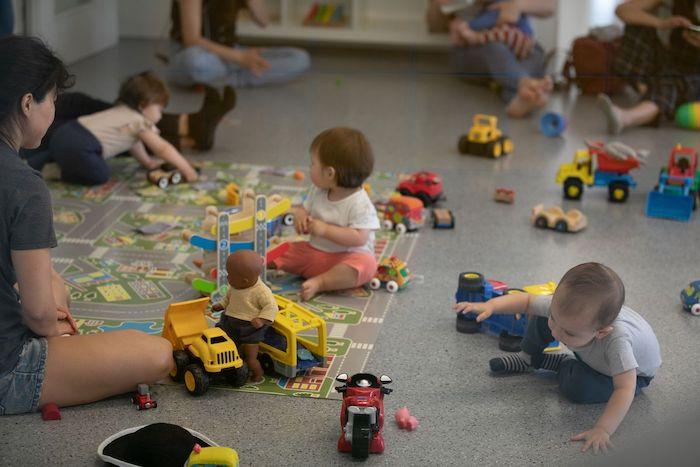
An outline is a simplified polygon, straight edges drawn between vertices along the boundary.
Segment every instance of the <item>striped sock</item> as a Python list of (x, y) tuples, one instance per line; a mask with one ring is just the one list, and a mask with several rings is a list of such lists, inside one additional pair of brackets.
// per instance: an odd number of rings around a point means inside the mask
[(547, 353), (543, 353), (537, 358), (532, 361), (534, 368), (538, 369), (542, 369), (551, 371), (558, 372), (561, 364), (570, 357), (569, 355), (564, 353), (556, 354)]
[(512, 374), (523, 373), (532, 370), (531, 361), (531, 356), (523, 352), (517, 354), (506, 355), (502, 357), (497, 357), (490, 360), (489, 363), (490, 368), (493, 373), (502, 374)]

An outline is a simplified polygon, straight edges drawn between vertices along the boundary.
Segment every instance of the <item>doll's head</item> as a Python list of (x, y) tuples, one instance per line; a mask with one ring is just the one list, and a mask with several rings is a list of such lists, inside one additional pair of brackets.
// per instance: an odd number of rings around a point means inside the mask
[(228, 276), (228, 281), (231, 286), (236, 289), (245, 289), (255, 285), (262, 270), (263, 261), (262, 257), (252, 250), (239, 250), (229, 255), (226, 262), (226, 268)]

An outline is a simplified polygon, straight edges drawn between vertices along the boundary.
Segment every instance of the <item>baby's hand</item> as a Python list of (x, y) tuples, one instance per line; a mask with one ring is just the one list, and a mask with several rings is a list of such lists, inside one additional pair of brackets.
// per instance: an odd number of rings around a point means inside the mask
[(460, 302), (455, 304), (453, 308), (457, 313), (464, 312), (462, 313), (472, 312), (478, 315), (476, 319), (477, 322), (481, 322), (489, 317), (493, 314), (493, 306), (487, 302), (478, 303), (464, 302)]
[(319, 237), (324, 237), (327, 231), (328, 223), (318, 219), (313, 218), (309, 216), (308, 219), (308, 232), (312, 235)]
[(589, 430), (572, 437), (571, 441), (585, 441), (585, 442), (580, 452), (585, 452), (590, 448), (592, 448), (594, 454), (603, 453), (607, 453), (608, 449), (612, 449), (614, 446), (610, 440), (610, 435), (602, 428), (598, 427), (594, 427)]
[(219, 303), (215, 303), (214, 305), (213, 303), (212, 310), (215, 311), (221, 311), (224, 309), (223, 305)]
[(304, 209), (297, 209), (294, 213), (294, 223), (295, 229), (297, 234), (302, 235), (308, 234), (308, 219), (309, 217), (307, 211)]
[(254, 318), (250, 321), (253, 326), (257, 329), (259, 329), (263, 327), (266, 323), (266, 320), (265, 320), (261, 318), (257, 317), (255, 318)]

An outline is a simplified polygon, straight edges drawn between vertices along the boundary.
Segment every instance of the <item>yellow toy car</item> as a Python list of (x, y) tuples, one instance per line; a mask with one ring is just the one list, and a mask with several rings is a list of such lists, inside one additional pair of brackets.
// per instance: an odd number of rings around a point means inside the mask
[(577, 209), (571, 209), (565, 212), (558, 206), (552, 206), (545, 209), (543, 204), (539, 204), (532, 208), (531, 220), (535, 226), (542, 229), (547, 228), (555, 230), (564, 233), (569, 232), (574, 233), (579, 231), (586, 227), (587, 223), (587, 219), (585, 215)]
[(327, 359), (327, 346), (326, 321), (297, 303), (278, 295), (274, 295), (279, 311), (275, 320), (267, 331), (264, 339), (260, 344), (259, 360), (267, 373), (275, 372), (289, 378), (293, 378), (310, 368), (317, 367), (325, 367)]
[(241, 358), (235, 344), (221, 328), (209, 327), (205, 314), (209, 298), (195, 300), (170, 304), (165, 314), (162, 336), (171, 342), (174, 350), (173, 355), (176, 365), (170, 375), (176, 381), (184, 380), (187, 391), (196, 396), (206, 393), (211, 377), (223, 376), (230, 385), (240, 387), (246, 383), (248, 372), (247, 366)]
[(466, 154), (489, 157), (496, 159), (504, 155), (510, 154), (514, 148), (512, 141), (509, 137), (505, 136), (497, 126), (497, 116), (478, 114), (473, 116), (473, 124), (468, 134), (461, 137), (458, 142), (458, 149), (461, 154)]

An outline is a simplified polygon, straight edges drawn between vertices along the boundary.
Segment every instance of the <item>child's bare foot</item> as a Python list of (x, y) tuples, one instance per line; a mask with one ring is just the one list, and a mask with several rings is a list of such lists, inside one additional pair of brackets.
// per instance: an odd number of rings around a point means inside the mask
[(609, 96), (600, 93), (597, 97), (597, 102), (599, 107), (603, 112), (607, 120), (607, 125), (608, 133), (612, 135), (619, 135), (625, 127), (623, 120), (622, 110), (613, 104)]
[(316, 295), (321, 291), (321, 281), (316, 277), (304, 281), (301, 286), (300, 295), (302, 301), (308, 301)]
[(516, 118), (522, 118), (528, 115), (534, 110), (545, 105), (549, 99), (549, 95), (553, 87), (552, 79), (548, 77), (542, 78), (536, 78), (524, 77), (519, 82), (517, 95), (511, 100), (506, 108), (506, 113), (510, 116)]

